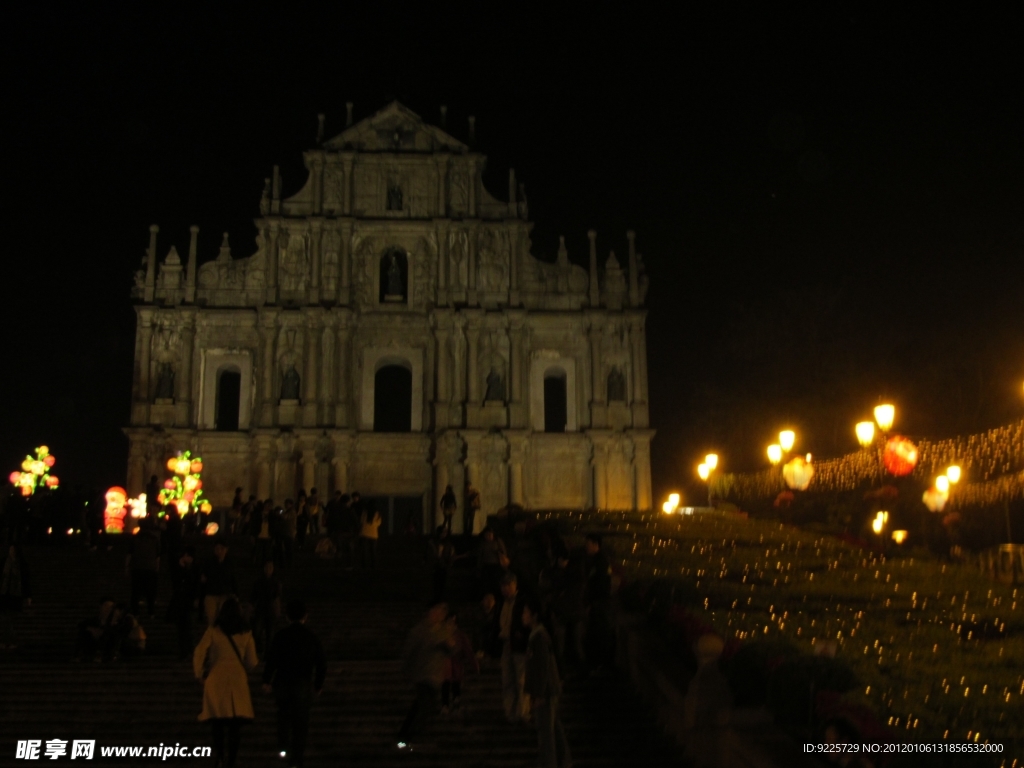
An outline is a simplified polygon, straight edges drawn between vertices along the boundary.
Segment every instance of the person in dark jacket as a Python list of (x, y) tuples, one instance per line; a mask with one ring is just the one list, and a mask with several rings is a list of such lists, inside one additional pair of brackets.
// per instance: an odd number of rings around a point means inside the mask
[(275, 566), (273, 560), (268, 560), (263, 565), (263, 573), (254, 581), (252, 596), (253, 612), (253, 633), (258, 655), (264, 653), (272, 637), (277, 623), (281, 615), (281, 602), (283, 587), (281, 580), (275, 571)]
[(326, 657), (321, 643), (317, 636), (305, 626), (307, 615), (305, 604), (300, 600), (289, 600), (287, 613), (290, 624), (275, 635), (266, 661), (263, 676), (263, 688), (266, 693), (273, 692), (277, 706), (278, 737), (281, 757), (288, 759), (288, 765), (302, 768), (313, 696), (321, 694), (326, 674)]
[(559, 715), (559, 704), (562, 688), (550, 637), (540, 620), (540, 604), (532, 599), (525, 601), (522, 611), (522, 623), (530, 632), (527, 647), (524, 678), (524, 691), (530, 698), (531, 706), (538, 737), (539, 765), (543, 768), (567, 768), (573, 764), (569, 747)]
[(214, 545), (214, 556), (204, 564), (200, 577), (203, 599), (204, 613), (209, 627), (213, 627), (221, 607), (229, 596), (237, 595), (238, 591), (236, 579), (230, 563), (227, 559), (228, 547), (226, 539), (218, 538)]
[(31, 575), (28, 564), (20, 544), (15, 541), (8, 545), (0, 563), (0, 631), (0, 650), (12, 650), (16, 649), (15, 620), (25, 607), (31, 605), (32, 595)]
[(502, 581), (502, 593), (504, 598), (499, 619), (499, 636), (502, 642), (501, 664), (503, 703), (505, 714), (509, 722), (530, 722), (530, 702), (523, 689), (529, 630), (523, 625), (522, 616), (525, 600), (524, 596), (519, 592), (517, 579), (514, 574), (508, 572)]
[(416, 695), (397, 737), (397, 745), (400, 750), (408, 749), (412, 738), (416, 736), (425, 717), (437, 711), (439, 697), (455, 641), (447, 622), (448, 606), (444, 603), (438, 603), (431, 606), (425, 618), (411, 630), (402, 652), (402, 673), (415, 685)]
[(609, 619), (609, 606), (611, 590), (611, 571), (609, 562), (602, 549), (602, 538), (596, 534), (591, 534), (586, 537), (585, 548), (585, 571), (584, 602), (587, 616), (585, 649), (587, 665), (593, 672), (611, 664), (613, 639)]
[(168, 619), (176, 625), (179, 659), (190, 658), (194, 647), (193, 634), (193, 617), (198, 606), (199, 588), (199, 578), (194, 562), (195, 552), (194, 547), (188, 546), (180, 553), (176, 565), (171, 574), (172, 584), (172, 594), (168, 609)]

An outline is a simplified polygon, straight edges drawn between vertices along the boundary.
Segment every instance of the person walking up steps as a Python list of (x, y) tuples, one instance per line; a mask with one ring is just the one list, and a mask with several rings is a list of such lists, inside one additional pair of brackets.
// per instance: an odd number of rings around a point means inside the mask
[(379, 530), (382, 520), (381, 516), (377, 511), (374, 502), (370, 502), (363, 511), (361, 519), (361, 525), (359, 537), (361, 565), (363, 569), (376, 569), (376, 558)]
[(280, 756), (290, 767), (299, 768), (303, 766), (313, 698), (320, 695), (326, 675), (326, 657), (321, 643), (315, 634), (306, 627), (307, 612), (305, 604), (300, 600), (289, 600), (287, 607), (287, 614), (290, 624), (275, 635), (266, 661), (263, 676), (263, 691), (274, 694), (277, 707), (277, 727)]
[(415, 685), (416, 695), (397, 737), (397, 745), (400, 750), (410, 749), (410, 742), (418, 733), (424, 718), (438, 711), (438, 700), (446, 673), (447, 662), (456, 643), (446, 620), (448, 611), (447, 603), (437, 603), (430, 608), (425, 618), (410, 633), (402, 653), (402, 669), (405, 676)]
[(522, 623), (530, 631), (526, 656), (524, 683), (524, 690), (530, 698), (533, 717), (537, 731), (540, 768), (571, 768), (572, 762), (569, 747), (559, 715), (559, 704), (562, 688), (550, 637), (540, 620), (540, 603), (531, 599), (525, 602), (522, 611)]
[(247, 675), (258, 663), (254, 639), (243, 619), (237, 598), (229, 598), (224, 602), (214, 625), (208, 628), (196, 648), (193, 657), (193, 667), (196, 678), (204, 681), (203, 706), (198, 720), (211, 723), (214, 744), (213, 748), (216, 765), (231, 768), (236, 765), (241, 736), (241, 726), (253, 720), (254, 715)]

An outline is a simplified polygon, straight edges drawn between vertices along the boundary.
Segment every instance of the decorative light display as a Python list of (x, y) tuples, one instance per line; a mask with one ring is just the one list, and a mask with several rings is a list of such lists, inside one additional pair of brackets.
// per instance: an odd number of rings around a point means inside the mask
[(205, 530), (206, 535), (211, 536), (215, 536), (219, 531), (219, 524), (215, 522), (211, 522), (206, 525)]
[(192, 457), (190, 451), (184, 451), (167, 461), (167, 469), (173, 473), (172, 477), (166, 480), (158, 498), (160, 506), (173, 505), (181, 516), (198, 511), (208, 514), (213, 510), (211, 504), (202, 498), (202, 484), (201, 475), (204, 466), (200, 457)]
[(942, 512), (949, 498), (948, 494), (935, 487), (931, 487), (923, 493), (922, 500), (926, 507), (930, 512), (937, 513)]
[(56, 475), (50, 474), (50, 469), (55, 465), (55, 458), (49, 451), (48, 446), (44, 445), (35, 448), (35, 457), (27, 455), (21, 466), (21, 471), (12, 472), (9, 476), (9, 481), (18, 488), (23, 496), (27, 497), (32, 496), (40, 485), (50, 489), (56, 489), (59, 485), (59, 481)]
[(781, 446), (777, 444), (767, 446), (767, 455), (770, 462), (773, 466), (777, 465), (781, 460), (783, 455), (783, 451)]
[(814, 475), (814, 467), (810, 462), (801, 457), (796, 457), (783, 466), (782, 474), (786, 485), (791, 489), (801, 491), (806, 490), (809, 486)]
[(127, 492), (119, 486), (115, 486), (108, 489), (105, 495), (106, 501), (106, 507), (104, 513), (104, 528), (107, 533), (122, 533), (124, 528), (124, 519), (128, 511), (125, 507), (128, 499)]
[(679, 506), (681, 497), (679, 493), (671, 493), (661, 507), (666, 514), (674, 514), (677, 510)]
[(894, 436), (887, 441), (882, 456), (882, 461), (886, 471), (895, 476), (899, 477), (911, 474), (917, 464), (918, 458), (918, 450), (914, 443), (904, 436)]
[[(936, 441), (921, 439), (916, 441), (918, 455), (917, 464), (911, 475), (925, 477), (944, 472), (950, 477), (949, 467), (954, 466), (977, 481), (970, 483), (961, 481), (949, 503), (954, 507), (995, 504), (1024, 497), (1024, 419), (986, 432)], [(860, 450), (841, 457), (815, 462), (815, 475), (808, 490), (835, 492), (850, 491), (866, 485), (884, 484), (886, 476), (883, 461), (884, 447), (876, 445), (871, 450)], [(787, 486), (777, 470), (766, 469), (755, 473), (716, 473), (711, 483), (715, 496), (723, 499), (730, 498), (740, 501), (775, 498)]]

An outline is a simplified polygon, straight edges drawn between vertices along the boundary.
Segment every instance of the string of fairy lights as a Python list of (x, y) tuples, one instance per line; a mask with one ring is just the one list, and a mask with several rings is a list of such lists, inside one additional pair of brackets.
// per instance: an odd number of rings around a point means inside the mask
[[(960, 467), (964, 480), (948, 498), (950, 506), (991, 505), (1024, 497), (1024, 419), (1017, 422), (973, 435), (940, 440), (893, 438), (880, 442), (871, 437), (861, 441), (868, 444), (861, 450), (836, 458), (812, 461), (798, 456), (780, 470), (777, 466), (756, 472), (711, 474), (707, 479), (712, 496), (724, 499), (749, 500), (770, 499), (789, 488), (797, 487), (786, 480), (786, 468), (796, 461), (811, 465), (807, 484), (798, 490), (840, 492), (883, 483), (891, 474), (908, 475), (929, 482), (951, 467)], [(907, 472), (892, 472), (888, 462), (893, 440), (904, 441), (913, 459)], [(779, 445), (772, 445), (767, 452), (774, 465), (785, 455)], [(867, 430), (858, 424), (858, 436), (867, 437)]]

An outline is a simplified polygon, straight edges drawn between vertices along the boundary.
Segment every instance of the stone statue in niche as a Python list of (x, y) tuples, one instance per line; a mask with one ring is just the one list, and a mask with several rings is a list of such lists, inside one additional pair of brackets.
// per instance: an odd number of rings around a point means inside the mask
[(491, 367), (490, 372), (487, 377), (486, 384), (485, 401), (493, 401), (504, 402), (505, 398), (505, 390), (504, 381), (501, 375), (495, 367)]
[(607, 384), (607, 400), (610, 402), (626, 402), (626, 383), (625, 378), (620, 368), (616, 366), (611, 369), (608, 375)]
[(300, 395), (300, 387), (301, 381), (300, 376), (296, 369), (294, 364), (291, 364), (289, 368), (283, 374), (281, 390), (281, 400), (298, 400)]
[(155, 395), (156, 399), (173, 399), (174, 395), (174, 382), (175, 374), (174, 369), (171, 363), (161, 363), (158, 368), (156, 389)]
[(264, 178), (264, 185), (261, 196), (259, 208), (261, 215), (266, 215), (270, 213), (271, 178)]
[(389, 183), (387, 193), (387, 211), (401, 211), (403, 208), (403, 193), (401, 187), (397, 184), (393, 183)]

